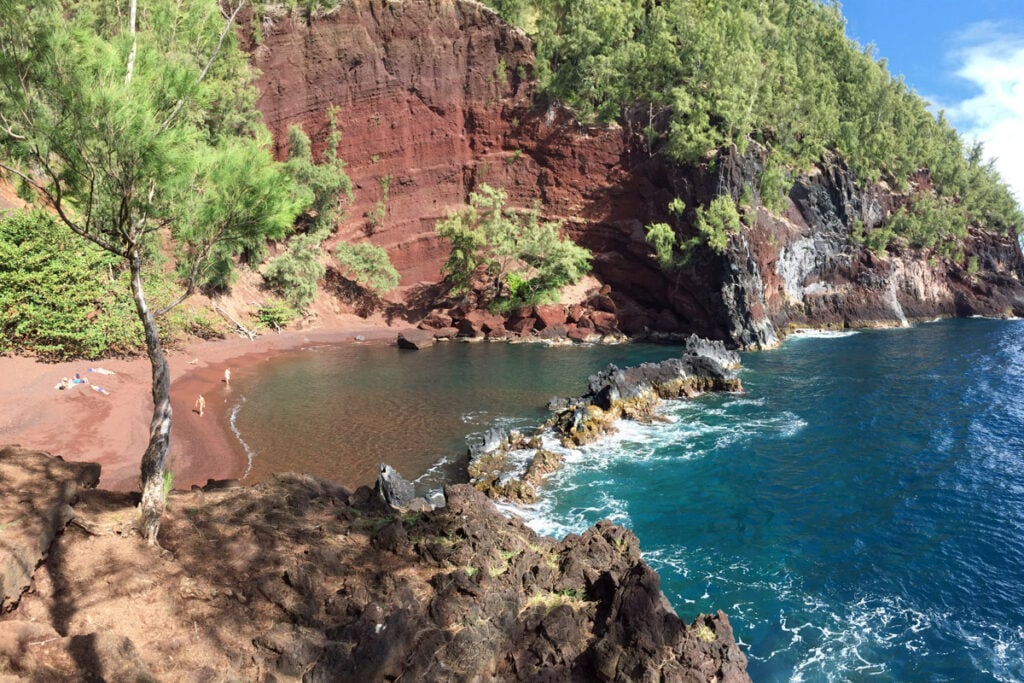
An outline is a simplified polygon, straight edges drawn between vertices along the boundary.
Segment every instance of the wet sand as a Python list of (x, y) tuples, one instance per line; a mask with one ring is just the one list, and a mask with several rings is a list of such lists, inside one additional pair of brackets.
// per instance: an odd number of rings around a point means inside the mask
[[(0, 357), (0, 445), (10, 444), (45, 451), (68, 460), (98, 462), (102, 467), (101, 488), (126, 491), (139, 490), (139, 466), (149, 438), (149, 423), (152, 415), (151, 368), (147, 357), (61, 363), (44, 363), (25, 357)], [(171, 393), (173, 420), (169, 461), (176, 489), (205, 484), (208, 479), (238, 478), (245, 472), (246, 462), (243, 450), (228, 427), (224, 369), (242, 372), (281, 352), (315, 345), (353, 343), (359, 335), (369, 344), (392, 343), (401, 327), (367, 326), (360, 318), (351, 325), (329, 330), (312, 330), (263, 335), (252, 341), (242, 338), (190, 343), (180, 350), (168, 352), (172, 383)], [(59, 391), (55, 387), (63, 377), (73, 377), (77, 371), (91, 383)], [(201, 418), (193, 408), (200, 393), (207, 399), (205, 414)], [(89, 371), (89, 367), (113, 371), (112, 376)], [(92, 386), (102, 386), (109, 394), (93, 391)]]

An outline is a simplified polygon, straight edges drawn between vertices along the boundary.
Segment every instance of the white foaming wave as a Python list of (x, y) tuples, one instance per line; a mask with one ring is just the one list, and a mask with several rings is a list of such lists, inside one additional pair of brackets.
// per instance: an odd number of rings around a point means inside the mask
[(229, 418), (229, 424), (232, 431), (243, 448), (247, 458), (247, 466), (241, 478), (244, 479), (250, 474), (256, 453), (246, 442), (243, 438), (237, 426), (237, 416), (239, 411), (246, 401), (244, 396), (232, 407)]
[(970, 644), (972, 661), (979, 670), (992, 676), (995, 680), (1005, 683), (1018, 683), (1024, 679), (1024, 627), (1019, 626), (1014, 629), (1008, 629), (1004, 626), (987, 622), (962, 624), (957, 634), (965, 642)]
[(628, 502), (612, 495), (613, 487), (597, 482), (592, 485), (597, 492), (589, 505), (573, 507), (557, 516), (553, 514), (554, 502), (550, 497), (542, 497), (537, 503), (527, 506), (514, 506), (504, 505), (499, 508), (506, 512), (511, 512), (522, 519), (532, 529), (539, 534), (560, 539), (571, 533), (582, 533), (598, 521), (605, 519), (630, 528), (631, 520), (628, 510)]
[[(691, 402), (670, 402), (663, 405), (660, 413), (667, 421), (647, 424), (630, 421), (619, 422), (616, 432), (592, 444), (576, 449), (567, 449), (550, 433), (543, 435), (544, 447), (560, 452), (564, 461), (563, 467), (545, 479), (538, 503), (525, 508), (522, 515), (533, 530), (550, 535), (580, 532), (604, 517), (622, 523), (628, 520), (624, 501), (612, 500), (606, 492), (617, 490), (616, 482), (610, 480), (604, 483), (593, 481), (599, 473), (608, 471), (623, 460), (652, 464), (657, 464), (697, 459), (745, 440), (771, 438), (789, 438), (807, 426), (807, 421), (788, 411), (773, 414), (767, 411), (752, 415), (734, 415), (728, 407), (750, 407), (736, 399), (728, 402), (728, 406), (716, 406)], [(555, 512), (559, 498), (580, 489), (605, 491), (601, 504), (571, 510), (568, 519), (563, 511)], [(754, 400), (752, 405), (763, 406), (764, 401)]]
[[(667, 596), (674, 605), (687, 605), (686, 612), (715, 610), (726, 606), (715, 602), (727, 596), (737, 596), (727, 608), (738, 642), (772, 644), (770, 650), (746, 649), (748, 658), (790, 671), (790, 681), (845, 681), (891, 674), (888, 664), (895, 649), (905, 649), (911, 658), (928, 657), (925, 632), (945, 627), (950, 613), (926, 614), (896, 595), (867, 595), (851, 605), (838, 605), (824, 597), (807, 591), (799, 577), (783, 569), (769, 575), (752, 569), (744, 559), (736, 558), (725, 564), (703, 569), (699, 558), (714, 555), (714, 549), (674, 546), (644, 553), (644, 559), (664, 577), (673, 574), (687, 579), (688, 593)], [(1014, 673), (1013, 661), (1022, 662), (1023, 630), (995, 641), (998, 629), (992, 626), (985, 635), (993, 638), (992, 648), (1004, 668), (993, 667), (996, 671)], [(774, 616), (763, 612), (764, 605), (777, 602), (784, 606)]]
[[(445, 477), (446, 469), (454, 463), (456, 457), (448, 455), (443, 456), (433, 464), (422, 474), (412, 481), (415, 484), (421, 484), (425, 482), (438, 481), (443, 481)], [(434, 489), (427, 493), (434, 493)]]
[(460, 420), (465, 424), (481, 425), (486, 424), (486, 419), (490, 413), (484, 410), (480, 410), (478, 411), (469, 411), (460, 415)]
[(788, 333), (787, 340), (792, 339), (831, 339), (847, 337), (855, 335), (860, 332), (856, 330), (829, 330), (809, 328), (797, 328)]
[(762, 407), (766, 405), (766, 397), (755, 398), (749, 398), (745, 397), (743, 398), (738, 398), (726, 401), (722, 404), (723, 408), (729, 408), (743, 406), (755, 406)]

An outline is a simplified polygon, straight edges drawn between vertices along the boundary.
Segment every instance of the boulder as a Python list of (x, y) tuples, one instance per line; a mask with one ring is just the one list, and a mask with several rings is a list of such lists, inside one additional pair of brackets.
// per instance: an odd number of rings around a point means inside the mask
[(534, 313), (537, 320), (537, 329), (541, 330), (558, 325), (564, 325), (567, 320), (567, 313), (565, 307), (560, 305), (550, 304), (548, 305), (539, 305), (534, 308)]
[(421, 329), (437, 330), (452, 327), (453, 321), (451, 315), (437, 310), (433, 310), (417, 325)]
[(507, 325), (508, 330), (521, 336), (525, 336), (529, 334), (533, 331), (537, 322), (537, 319), (532, 317), (513, 319)]
[(566, 336), (570, 339), (577, 342), (585, 342), (589, 341), (596, 336), (593, 329), (588, 329), (584, 327), (579, 327), (575, 325), (570, 325), (567, 330)]
[(596, 311), (611, 313), (617, 313), (617, 307), (613, 299), (607, 294), (600, 293), (589, 298), (586, 303), (589, 306)]
[(376, 484), (375, 490), (387, 504), (394, 508), (404, 508), (410, 504), (415, 495), (414, 485), (403, 477), (393, 468), (386, 464), (380, 464), (380, 475)]
[(564, 339), (566, 337), (567, 329), (565, 325), (560, 323), (546, 327), (540, 331), (539, 335), (541, 339), (550, 340)]
[(435, 342), (435, 337), (433, 332), (427, 330), (415, 329), (408, 329), (399, 333), (397, 339), (397, 344), (400, 349), (416, 350), (420, 350), (431, 347)]
[(449, 340), (455, 338), (460, 333), (457, 327), (445, 327), (433, 330), (433, 335), (436, 340)]
[(619, 329), (617, 317), (614, 313), (595, 310), (590, 314), (590, 318), (593, 322), (595, 329), (604, 334), (612, 332), (617, 332)]

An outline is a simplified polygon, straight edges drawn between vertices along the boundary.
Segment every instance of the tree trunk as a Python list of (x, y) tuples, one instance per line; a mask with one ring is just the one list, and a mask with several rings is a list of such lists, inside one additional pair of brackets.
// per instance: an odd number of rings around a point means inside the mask
[(162, 515), (166, 504), (166, 493), (164, 487), (164, 472), (169, 445), (172, 416), (170, 397), (170, 381), (168, 364), (160, 342), (156, 320), (147, 305), (141, 277), (142, 259), (140, 254), (134, 252), (129, 259), (131, 274), (131, 286), (138, 316), (143, 323), (147, 352), (152, 368), (152, 382), (153, 414), (150, 427), (150, 439), (141, 464), (141, 476), (142, 498), (139, 509), (140, 513), (139, 529), (150, 545), (155, 545)]

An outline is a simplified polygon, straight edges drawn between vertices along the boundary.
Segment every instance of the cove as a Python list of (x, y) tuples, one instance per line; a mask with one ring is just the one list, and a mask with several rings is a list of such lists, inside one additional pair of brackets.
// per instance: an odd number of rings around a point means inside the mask
[(423, 488), (439, 487), (445, 481), (465, 481), (466, 437), (495, 425), (533, 429), (546, 417), (546, 403), (553, 397), (582, 393), (588, 376), (612, 363), (624, 366), (678, 356), (680, 347), (644, 344), (574, 346), (492, 343), (447, 343), (421, 351), (402, 351), (392, 347), (369, 345), (328, 346), (287, 353), (238, 372), (232, 380), (231, 409), (232, 426), (249, 452), (251, 468), (245, 482), (259, 481), (278, 471), (306, 471), (351, 486), (374, 483), (381, 461), (393, 465), (405, 478), (418, 479)]
[[(544, 482), (537, 506), (515, 509), (540, 531), (561, 537), (609, 517), (637, 533), (646, 559), (660, 574), (664, 591), (681, 616), (724, 609), (747, 652), (751, 677), (759, 681), (1019, 681), (1024, 672), (1024, 321), (971, 319), (931, 323), (907, 329), (790, 337), (780, 350), (743, 354), (745, 393), (663, 404), (668, 424), (623, 424), (619, 434), (573, 453), (567, 466)], [(255, 452), (252, 478), (285, 469), (309, 470), (349, 484), (371, 481), (381, 460), (391, 462), (429, 487), (458, 470), (467, 435), (493, 425), (533, 427), (546, 415), (543, 406), (551, 396), (581, 393), (587, 375), (611, 362), (624, 365), (676, 356), (678, 348), (639, 346), (568, 348), (461, 343), (408, 354), (383, 346), (317, 349), (272, 360), (237, 384), (237, 427)]]

